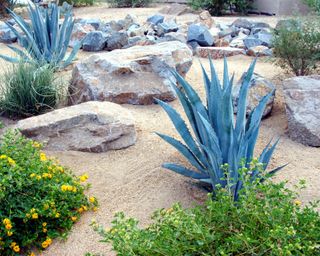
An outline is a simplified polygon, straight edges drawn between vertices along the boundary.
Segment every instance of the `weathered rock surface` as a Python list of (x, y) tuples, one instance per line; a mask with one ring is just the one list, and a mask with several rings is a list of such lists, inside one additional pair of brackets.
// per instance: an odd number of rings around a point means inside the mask
[(84, 24), (84, 25), (79, 23), (75, 23), (72, 33), (71, 38), (69, 44), (70, 47), (74, 47), (78, 44), (82, 42), (82, 41), (86, 36), (89, 32), (95, 31), (95, 28), (92, 26), (88, 24)]
[(248, 49), (247, 54), (250, 56), (254, 56), (256, 57), (261, 56), (259, 57), (264, 56), (272, 56), (272, 50), (265, 46), (254, 46), (256, 47), (252, 47)]
[(17, 36), (12, 32), (10, 28), (3, 28), (5, 29), (0, 29), (0, 42), (3, 43), (13, 43), (17, 41)]
[(286, 108), (286, 112), (288, 120), (288, 131), (290, 138), (306, 145), (320, 147), (320, 75), (315, 76), (295, 77), (285, 80), (283, 86)]
[(53, 150), (70, 150), (90, 152), (104, 152), (110, 150), (126, 148), (136, 143), (136, 133), (133, 118), (130, 112), (121, 106), (110, 102), (96, 102), (92, 101), (56, 110), (51, 112), (19, 121), (16, 127), (26, 136), (35, 140), (47, 143), (47, 148)]
[(152, 23), (150, 24), (156, 25), (163, 22), (164, 20), (164, 16), (159, 14), (155, 14), (155, 15), (148, 17), (147, 22)]
[(208, 10), (201, 12), (198, 17), (196, 21), (196, 23), (200, 23), (210, 29), (213, 26), (214, 22), (214, 21), (211, 16), (209, 12), (207, 11)]
[(107, 35), (104, 33), (100, 31), (91, 31), (93, 32), (89, 32), (83, 41), (82, 46), (82, 47), (84, 51), (94, 51), (92, 52), (100, 51), (104, 49), (107, 41)]
[[(247, 100), (248, 100), (247, 110), (246, 111), (247, 115), (257, 106), (262, 98), (269, 93), (273, 92), (273, 96), (271, 97), (267, 103), (266, 109), (265, 110), (263, 114), (263, 118), (264, 117), (268, 116), (271, 112), (272, 110), (275, 97), (275, 92), (276, 88), (274, 84), (265, 78), (255, 73), (252, 78), (249, 89), (248, 96)], [(237, 108), (239, 96), (239, 93), (241, 85), (245, 77), (246, 73), (244, 73), (241, 78), (235, 86), (234, 86), (232, 94), (233, 98), (234, 112), (237, 113)]]
[(116, 49), (120, 49), (127, 45), (128, 45), (128, 36), (126, 32), (113, 32), (108, 38), (106, 42), (106, 50), (111, 51)]
[(186, 5), (175, 3), (166, 6), (160, 10), (160, 13), (168, 15), (177, 16), (178, 16), (187, 12), (190, 11), (190, 8)]
[(76, 65), (73, 71), (72, 80), (70, 104), (77, 104), (82, 102), (94, 100), (105, 101), (111, 101), (117, 103), (142, 104), (145, 105), (153, 103), (155, 98), (167, 101), (173, 101), (176, 97), (172, 84), (176, 81), (170, 70), (175, 69), (183, 76), (187, 73), (192, 63), (192, 53), (186, 44), (176, 41), (165, 42), (154, 45), (144, 46), (136, 46), (126, 49), (117, 50), (107, 53), (103, 53), (91, 56)]
[(209, 31), (204, 25), (193, 24), (189, 26), (188, 31), (187, 38), (188, 42), (193, 41), (197, 42), (199, 45), (204, 46), (212, 46), (214, 42), (214, 38), (213, 37)]
[(227, 57), (233, 56), (241, 54), (245, 54), (245, 52), (244, 50), (240, 48), (226, 47), (198, 47), (196, 50), (196, 55), (202, 58), (208, 58), (209, 56), (213, 59), (217, 59)]

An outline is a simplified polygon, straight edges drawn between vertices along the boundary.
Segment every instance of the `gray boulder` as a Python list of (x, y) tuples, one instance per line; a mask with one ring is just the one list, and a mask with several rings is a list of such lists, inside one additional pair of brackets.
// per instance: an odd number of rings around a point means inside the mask
[(17, 37), (12, 31), (10, 28), (2, 28), (4, 29), (0, 29), (0, 42), (3, 43), (13, 43), (17, 41)]
[(104, 49), (107, 41), (107, 35), (104, 33), (100, 31), (93, 31), (88, 33), (83, 41), (82, 48), (85, 51), (91, 51), (93, 52), (100, 51)]
[(96, 31), (101, 25), (101, 20), (99, 19), (80, 19), (75, 21), (77, 23), (79, 23), (83, 25), (88, 24), (95, 28)]
[(253, 29), (254, 25), (254, 24), (246, 19), (242, 18), (239, 18), (235, 20), (232, 24), (232, 26), (238, 27), (239, 28), (243, 28), (251, 30), (252, 27)]
[(41, 115), (25, 119), (18, 122), (16, 128), (18, 128), (22, 134), (29, 138), (45, 143), (47, 149), (60, 151), (69, 150), (92, 152), (96, 153), (125, 148), (135, 144), (136, 140), (136, 134), (134, 121), (130, 112), (121, 106), (110, 102), (94, 102), (93, 101), (60, 109)]
[(188, 42), (193, 41), (197, 42), (200, 46), (212, 46), (214, 43), (214, 39), (210, 32), (209, 31), (205, 26), (196, 24), (192, 24), (188, 27), (187, 40)]
[(173, 21), (169, 22), (165, 22), (161, 23), (158, 24), (156, 29), (157, 33), (158, 36), (162, 36), (166, 34), (167, 33), (174, 32), (178, 31), (179, 28), (177, 24)]
[(264, 32), (260, 31), (262, 32), (258, 32), (255, 36), (257, 39), (261, 40), (262, 44), (262, 45), (266, 46), (270, 48), (272, 45), (273, 35), (270, 33)]
[(247, 49), (257, 46), (263, 45), (263, 41), (258, 38), (254, 36), (250, 35), (243, 39), (244, 44)]
[[(262, 98), (269, 93), (273, 92), (272, 96), (267, 103), (266, 109), (265, 110), (263, 114), (263, 118), (264, 117), (268, 116), (271, 112), (272, 110), (275, 97), (275, 92), (276, 88), (274, 84), (265, 78), (255, 73), (252, 78), (250, 83), (248, 95), (247, 101), (248, 100), (247, 110), (246, 111), (247, 115), (257, 106)], [(235, 86), (234, 86), (232, 94), (233, 98), (234, 112), (237, 113), (237, 109), (239, 97), (239, 93), (241, 85), (246, 75), (246, 73), (244, 73), (241, 78)]]
[(105, 49), (109, 51), (115, 50), (116, 49), (120, 49), (127, 45), (128, 45), (128, 36), (126, 32), (113, 32), (108, 38), (106, 42), (106, 46)]
[(158, 25), (158, 24), (163, 22), (164, 20), (164, 16), (159, 14), (155, 14), (155, 15), (148, 17), (147, 22), (152, 24), (154, 25)]
[(288, 131), (289, 137), (298, 142), (309, 146), (320, 147), (320, 78), (319, 74), (314, 76), (307, 76), (295, 77), (285, 80), (283, 85), (288, 123)]

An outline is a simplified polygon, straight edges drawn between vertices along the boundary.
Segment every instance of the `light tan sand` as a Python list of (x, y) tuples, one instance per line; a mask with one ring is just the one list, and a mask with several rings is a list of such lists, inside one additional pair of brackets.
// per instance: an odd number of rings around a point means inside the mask
[[(81, 256), (88, 252), (102, 253), (106, 255), (115, 255), (110, 250), (110, 246), (98, 242), (100, 238), (89, 225), (93, 217), (104, 226), (109, 226), (114, 214), (119, 211), (124, 211), (127, 215), (138, 218), (142, 224), (148, 223), (150, 214), (157, 208), (169, 207), (173, 203), (179, 201), (186, 206), (190, 206), (205, 199), (205, 193), (198, 188), (188, 179), (161, 168), (161, 164), (167, 161), (178, 162), (184, 162), (183, 158), (170, 146), (155, 135), (155, 131), (172, 135), (177, 135), (172, 125), (163, 110), (158, 105), (146, 106), (140, 106), (124, 105), (135, 117), (138, 134), (137, 144), (127, 149), (98, 154), (75, 152), (47, 152), (53, 156), (58, 157), (64, 165), (69, 166), (77, 176), (86, 172), (91, 176), (88, 181), (93, 185), (88, 194), (98, 197), (100, 204), (100, 210), (96, 213), (86, 213), (75, 226), (65, 242), (56, 240), (42, 255), (47, 256)], [(308, 186), (301, 194), (301, 200), (306, 201), (320, 199), (320, 148), (311, 148), (291, 141), (286, 134), (287, 124), (281, 89), (281, 81), (285, 76), (281, 70), (263, 59), (259, 59), (256, 69), (256, 72), (274, 81), (278, 88), (276, 102), (271, 116), (263, 121), (261, 132), (257, 148), (258, 153), (272, 137), (281, 137), (281, 141), (271, 163), (271, 168), (286, 163), (290, 164), (276, 176), (276, 180), (288, 180), (291, 187), (301, 179), (306, 179)], [(144, 9), (112, 9), (91, 7), (76, 9), (76, 15), (83, 17), (122, 18), (128, 13), (138, 14), (141, 20), (154, 13), (158, 8)], [(195, 58), (193, 65), (186, 78), (203, 97), (204, 92), (198, 59)], [(238, 79), (249, 65), (253, 58), (242, 56), (236, 56), (228, 59), (230, 71), (234, 71)], [(222, 75), (222, 60), (215, 61), (219, 74)], [(276, 18), (259, 17), (256, 19), (268, 21), (275, 24)], [(170, 103), (176, 108), (181, 110), (179, 101)], [(4, 45), (0, 45), (0, 53), (8, 53)], [(194, 15), (187, 15), (178, 19), (193, 19)], [(200, 60), (208, 69), (208, 62), (205, 58)], [(231, 18), (226, 17), (218, 20), (230, 22)], [(89, 55), (89, 53), (80, 53), (79, 58)], [(3, 67), (5, 62), (0, 62)]]

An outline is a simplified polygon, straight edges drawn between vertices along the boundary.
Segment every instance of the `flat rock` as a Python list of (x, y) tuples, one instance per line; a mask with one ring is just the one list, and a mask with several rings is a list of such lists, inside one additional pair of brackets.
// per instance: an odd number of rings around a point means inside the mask
[(257, 57), (268, 56), (272, 56), (272, 50), (265, 46), (255, 46), (250, 48), (249, 48), (247, 52), (247, 55)]
[(246, 19), (242, 18), (239, 18), (235, 20), (232, 24), (232, 26), (238, 27), (239, 28), (243, 28), (251, 30), (252, 27), (254, 27), (254, 24)]
[(95, 102), (91, 101), (77, 105), (55, 110), (51, 112), (19, 121), (16, 126), (21, 132), (21, 133), (29, 138), (46, 143), (47, 149), (63, 151), (66, 150), (71, 150), (89, 152), (106, 152), (104, 151), (126, 148), (136, 143), (136, 134), (134, 122), (132, 115), (128, 110), (117, 104), (106, 102)]
[(171, 42), (165, 42), (154, 45), (142, 46), (136, 46), (129, 48), (93, 55), (79, 63), (73, 68), (70, 104), (77, 104), (82, 102), (94, 100), (103, 101), (111, 101), (117, 103), (140, 104), (145, 105), (154, 103), (154, 97), (166, 101), (173, 101), (176, 97), (172, 84), (176, 81), (170, 70), (176, 69), (182, 75), (186, 74), (191, 66), (192, 62), (192, 52), (187, 45), (177, 41)]
[[(267, 103), (267, 105), (263, 114), (263, 117), (269, 116), (272, 110), (275, 97), (275, 92), (276, 88), (274, 84), (270, 81), (263, 77), (255, 73), (254, 74), (250, 82), (249, 90), (248, 94), (247, 103), (247, 107), (246, 111), (247, 115), (257, 106), (262, 98), (269, 93), (273, 91), (274, 92), (272, 97), (271, 97)], [(234, 112), (237, 113), (237, 108), (239, 96), (239, 93), (241, 85), (245, 77), (246, 73), (244, 73), (238, 82), (234, 87), (232, 93), (234, 109)]]
[(285, 80), (283, 85), (288, 123), (288, 131), (289, 137), (296, 141), (309, 146), (320, 147), (320, 78), (319, 74), (314, 76), (307, 76), (295, 77)]
[(213, 59), (219, 59), (221, 58), (233, 56), (241, 54), (245, 54), (245, 53), (244, 49), (239, 48), (227, 47), (198, 47), (196, 50), (196, 55), (199, 57), (204, 58), (208, 58), (209, 56)]

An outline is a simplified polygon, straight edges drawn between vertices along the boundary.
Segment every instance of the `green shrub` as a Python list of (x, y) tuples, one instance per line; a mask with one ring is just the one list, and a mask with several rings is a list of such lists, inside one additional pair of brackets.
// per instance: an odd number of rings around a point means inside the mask
[(225, 11), (234, 9), (235, 7), (235, 11), (243, 14), (247, 14), (250, 9), (251, 9), (253, 0), (188, 0), (188, 4), (195, 10), (204, 9), (209, 11), (211, 15), (221, 15), (225, 13)]
[[(177, 164), (169, 163), (165, 163), (163, 167), (178, 173), (195, 179), (210, 185), (214, 191), (217, 186), (225, 187), (229, 186), (236, 200), (243, 183), (237, 170), (241, 167), (249, 168), (251, 162), (253, 158), (254, 150), (259, 132), (262, 116), (267, 102), (274, 92), (271, 92), (262, 99), (254, 110), (253, 109), (248, 118), (246, 118), (247, 96), (255, 65), (255, 60), (251, 65), (247, 72), (240, 89), (237, 115), (235, 120), (232, 99), (233, 78), (229, 78), (227, 62), (225, 58), (224, 67), (223, 83), (220, 82), (210, 58), (211, 78), (206, 72), (202, 66), (206, 96), (206, 103), (201, 102), (200, 97), (189, 83), (175, 71), (174, 74), (180, 86), (172, 85), (176, 92), (193, 131), (193, 137), (185, 122), (179, 114), (168, 104), (159, 100), (157, 101), (167, 113), (180, 136), (184, 140), (184, 144), (174, 138), (161, 134), (157, 134), (163, 139), (174, 147), (188, 160), (190, 164), (195, 170)], [(273, 146), (270, 142), (262, 152), (259, 158), (259, 162), (263, 163), (262, 168), (254, 170), (251, 174), (251, 180), (255, 180), (266, 169), (278, 141)], [(282, 166), (270, 172), (271, 175), (282, 168)], [(232, 184), (228, 184), (228, 178), (231, 178)]]
[(87, 175), (76, 177), (67, 169), (59, 165), (56, 160), (48, 158), (41, 150), (41, 144), (25, 138), (13, 131), (8, 131), (1, 140), (0, 149), (0, 166), (1, 164), (0, 176), (0, 248), (2, 256), (25, 255), (29, 252), (30, 248), (36, 247), (40, 249), (44, 249), (48, 247), (54, 238), (61, 236), (65, 236), (67, 232), (79, 218), (82, 212), (96, 207), (97, 203), (94, 197), (87, 198), (84, 193), (88, 185), (80, 184), (86, 180)]
[(286, 25), (280, 27), (279, 29), (275, 30), (273, 44), (274, 48), (273, 53), (276, 58), (274, 62), (282, 68), (293, 73), (298, 76), (302, 76), (311, 74), (315, 70), (317, 69), (320, 58), (320, 22), (317, 20), (288, 20)]
[(107, 3), (111, 6), (109, 7), (120, 8), (131, 7), (135, 8), (140, 7), (145, 7), (152, 3), (154, 1), (152, 0), (107, 0)]
[(173, 255), (177, 256), (194, 255), (210, 256), (217, 255), (264, 255), (277, 256), (281, 255), (310, 256), (320, 255), (320, 217), (315, 204), (303, 208), (300, 201), (296, 200), (296, 194), (285, 188), (283, 183), (279, 184), (273, 184), (269, 181), (263, 183), (258, 182), (242, 190), (238, 201), (235, 205), (231, 196), (226, 189), (219, 189), (214, 200), (210, 196), (204, 205), (185, 210), (180, 204), (174, 204), (172, 208), (159, 210), (154, 213), (152, 224), (145, 228), (141, 228), (136, 219), (125, 217), (124, 213), (117, 213), (113, 221), (111, 229), (105, 229), (93, 223), (94, 227), (103, 237), (102, 242), (112, 243), (113, 249), (120, 256), (151, 256)]
[[(16, 47), (12, 46), (7, 46), (22, 58), (24, 61), (31, 62), (37, 62), (41, 65), (44, 63), (50, 65), (55, 68), (63, 68), (70, 64), (74, 58), (81, 46), (81, 43), (77, 43), (67, 58), (67, 53), (69, 42), (71, 37), (74, 24), (74, 20), (72, 15), (72, 11), (68, 10), (64, 17), (62, 25), (59, 20), (60, 16), (60, 8), (55, 4), (51, 4), (45, 9), (34, 4), (34, 7), (30, 4), (28, 9), (31, 22), (31, 26), (21, 17), (12, 11), (9, 11), (10, 15), (15, 21), (23, 33), (19, 33), (15, 27), (8, 23), (6, 23), (17, 37), (21, 45), (25, 51), (23, 51)], [(0, 55), (1, 58), (11, 62), (19, 62), (20, 58), (14, 58), (2, 55)]]
[(11, 116), (26, 117), (39, 114), (52, 109), (56, 106), (61, 96), (62, 87), (57, 80), (53, 69), (46, 65), (39, 68), (37, 65), (20, 62), (19, 64), (12, 65), (11, 69), (7, 70), (2, 81), (0, 101), (0, 109), (2, 113)]
[(319, 15), (320, 15), (320, 0), (303, 0), (304, 4), (305, 3), (313, 10)]

